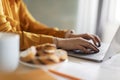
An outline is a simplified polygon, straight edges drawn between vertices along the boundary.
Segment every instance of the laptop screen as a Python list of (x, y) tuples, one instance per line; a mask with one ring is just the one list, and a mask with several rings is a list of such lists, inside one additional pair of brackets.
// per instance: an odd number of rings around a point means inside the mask
[(118, 53), (120, 53), (120, 25), (114, 36), (111, 42), (106, 54), (104, 58), (105, 61), (107, 59)]

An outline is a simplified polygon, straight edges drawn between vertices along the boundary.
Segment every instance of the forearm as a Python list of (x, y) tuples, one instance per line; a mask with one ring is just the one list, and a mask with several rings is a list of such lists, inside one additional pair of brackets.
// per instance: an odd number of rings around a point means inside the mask
[(27, 32), (22, 32), (22, 34), (19, 33), (21, 37), (21, 41), (20, 39), (21, 43), (21, 50), (23, 50), (29, 48), (30, 46), (34, 46), (46, 43), (53, 43), (53, 39), (54, 37), (41, 34), (35, 34)]
[(20, 16), (20, 20), (22, 27), (23, 25), (22, 29), (25, 31), (34, 33), (39, 34), (43, 34), (50, 35), (56, 37), (63, 37), (61, 38), (65, 37), (66, 31), (63, 30), (59, 30), (55, 28), (49, 28), (48, 26), (41, 23), (35, 20), (31, 14), (29, 12), (27, 8), (23, 2), (24, 1), (21, 1), (20, 6), (20, 11), (19, 12)]
[(0, 17), (0, 22), (2, 22), (0, 25), (0, 32), (8, 32), (15, 33), (20, 35), (20, 49), (23, 50), (28, 48), (33, 45), (39, 45), (45, 43), (53, 43), (53, 38), (55, 37), (40, 34), (36, 34), (28, 32), (22, 31), (17, 31), (14, 29), (12, 27), (9, 21), (8, 20), (7, 22), (5, 17), (1, 18)]

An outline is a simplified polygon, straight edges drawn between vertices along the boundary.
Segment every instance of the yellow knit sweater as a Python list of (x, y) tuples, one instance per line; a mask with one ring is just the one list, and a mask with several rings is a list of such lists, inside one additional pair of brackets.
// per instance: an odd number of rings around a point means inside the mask
[(10, 32), (15, 33), (20, 35), (20, 46), (21, 50), (23, 50), (33, 45), (37, 45), (45, 43), (53, 43), (53, 37), (59, 37), (63, 38), (65, 35), (66, 31), (62, 30), (58, 30), (57, 28), (48, 28), (48, 26), (44, 25), (41, 23), (40, 23), (33, 18), (27, 9), (25, 5), (22, 0), (0, 0), (0, 32)]

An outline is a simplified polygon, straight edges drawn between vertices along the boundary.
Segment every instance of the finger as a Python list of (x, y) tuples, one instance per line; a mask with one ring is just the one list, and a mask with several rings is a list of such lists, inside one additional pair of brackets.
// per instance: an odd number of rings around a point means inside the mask
[(101, 41), (99, 37), (94, 35), (89, 34), (85, 34), (85, 39), (89, 40), (92, 39), (93, 43), (97, 46), (99, 47), (101, 44), (100, 43)]
[(98, 42), (96, 44), (99, 48), (101, 45), (101, 41), (99, 37), (97, 36), (95, 36), (93, 35), (96, 41)]
[(100, 46), (100, 42), (101, 42), (99, 37), (94, 35), (88, 35), (89, 39), (92, 39), (93, 43), (98, 47)]
[(86, 54), (90, 53), (86, 48), (82, 46), (78, 46), (78, 49), (82, 51), (84, 53), (88, 53)]
[(97, 43), (98, 43), (94, 36), (90, 35), (89, 36), (90, 38), (97, 47)]
[(90, 34), (85, 34), (85, 37), (84, 38), (88, 40), (90, 40), (90, 38), (97, 47), (97, 43), (99, 43), (97, 41), (99, 40), (96, 40), (95, 36)]
[(93, 51), (98, 52), (99, 52), (99, 49), (91, 43), (89, 41), (86, 46), (85, 44), (85, 48), (86, 47), (93, 50)]
[[(82, 46), (83, 47), (82, 49), (85, 51), (90, 50), (95, 52), (99, 52), (99, 49), (94, 45), (91, 42), (88, 42), (87, 40), (83, 39), (82, 38), (80, 39), (82, 43), (80, 43), (80, 46)], [(83, 48), (85, 48), (84, 50)], [(88, 49), (86, 50), (86, 49)]]

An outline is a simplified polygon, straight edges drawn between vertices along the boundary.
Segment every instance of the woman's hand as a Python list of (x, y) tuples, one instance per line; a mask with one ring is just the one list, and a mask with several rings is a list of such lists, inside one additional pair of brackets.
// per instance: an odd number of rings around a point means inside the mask
[(87, 34), (77, 34), (71, 33), (73, 34), (69, 34), (68, 37), (69, 38), (75, 38), (79, 37), (83, 38), (87, 40), (92, 40), (94, 44), (98, 47), (102, 46), (101, 45), (101, 43), (100, 45), (101, 41), (99, 37), (95, 35), (89, 34), (85, 33)]
[[(57, 46), (63, 49), (70, 50), (80, 50), (85, 53), (91, 53), (96, 52), (94, 53), (99, 52), (99, 49), (96, 47), (98, 46), (96, 46), (87, 40), (81, 37), (76, 37), (74, 38), (67, 38), (61, 39), (63, 38), (57, 38)], [(88, 37), (88, 39), (89, 39), (89, 38)]]

